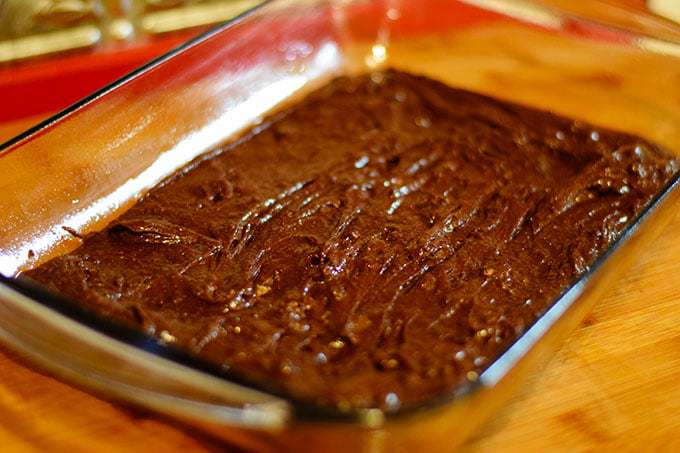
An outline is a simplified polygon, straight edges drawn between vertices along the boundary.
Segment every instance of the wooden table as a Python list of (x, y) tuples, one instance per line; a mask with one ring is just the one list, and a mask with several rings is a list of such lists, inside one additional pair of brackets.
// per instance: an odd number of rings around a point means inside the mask
[[(550, 448), (571, 451), (599, 449), (654, 450), (680, 448), (680, 305), (680, 212), (652, 247), (640, 256), (612, 292), (602, 300), (546, 367), (538, 371), (519, 391), (516, 398), (483, 427), (463, 448), (470, 452), (505, 450), (540, 451)], [(0, 347), (0, 451), (156, 451), (171, 452), (228, 450), (229, 446), (211, 436), (158, 417), (103, 401), (37, 371), (14, 354)], [(678, 96), (668, 96), (668, 112), (678, 111)], [(513, 93), (523, 86), (516, 85)]]

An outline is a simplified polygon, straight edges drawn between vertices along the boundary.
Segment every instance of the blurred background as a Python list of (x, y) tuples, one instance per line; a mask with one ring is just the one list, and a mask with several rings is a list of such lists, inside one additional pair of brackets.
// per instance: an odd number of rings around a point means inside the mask
[(229, 19), (258, 4), (262, 0), (0, 0), (0, 143), (6, 141), (34, 124), (204, 31), (212, 25)]
[[(261, 2), (263, 0), (0, 0), (0, 143), (7, 141), (24, 130), (152, 59), (179, 45), (215, 24), (229, 19)], [(644, 9), (671, 20), (680, 21), (680, 0), (607, 0), (630, 9)], [(581, 10), (588, 2), (579, 2)]]

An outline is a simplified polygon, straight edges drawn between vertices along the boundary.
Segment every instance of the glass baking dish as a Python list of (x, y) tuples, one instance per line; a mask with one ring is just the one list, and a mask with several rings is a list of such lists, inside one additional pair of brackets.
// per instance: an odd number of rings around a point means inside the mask
[(644, 12), (622, 12), (610, 3), (591, 2), (587, 12), (559, 8), (561, 2), (418, 0), (294, 1), (274, 0), (253, 9), (125, 77), (0, 147), (0, 339), (62, 378), (112, 399), (130, 402), (183, 420), (251, 450), (385, 451), (422, 449), (453, 450), (480, 422), (502, 404), (531, 369), (551, 355), (561, 339), (576, 325), (637, 253), (643, 251), (675, 213), (667, 206), (679, 200), (678, 174), (601, 258), (552, 305), (524, 334), (473, 383), (435, 401), (387, 414), (376, 409), (346, 410), (318, 406), (205, 363), (154, 338), (109, 322), (16, 276), (21, 272), (77, 246), (81, 235), (102, 228), (166, 176), (217, 145), (237, 139), (240, 132), (259, 123), (264, 116), (336, 76), (392, 67), (430, 76), (446, 83), (646, 137), (678, 155), (680, 151), (680, 111), (676, 105), (680, 90), (680, 28)]

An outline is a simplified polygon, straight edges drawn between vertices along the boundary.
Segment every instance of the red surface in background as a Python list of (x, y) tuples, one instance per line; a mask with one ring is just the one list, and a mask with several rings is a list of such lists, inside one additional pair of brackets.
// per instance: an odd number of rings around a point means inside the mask
[[(201, 30), (155, 39), (148, 42), (114, 46), (101, 50), (19, 64), (0, 70), (0, 123), (60, 110), (119, 78), (145, 63), (177, 46), (198, 34)], [(402, 33), (415, 33), (457, 25), (469, 25), (498, 16), (477, 8), (445, 0), (430, 1), (441, 14), (421, 14), (418, 2), (404, 2), (401, 18), (393, 24)], [(375, 2), (374, 4), (355, 7), (348, 13), (352, 28), (351, 33), (357, 36), (373, 37), (378, 21), (385, 21), (386, 2)]]
[(132, 44), (56, 58), (38, 60), (8, 67), (0, 71), (0, 122), (56, 111), (62, 109), (187, 40), (191, 35), (183, 34), (144, 43)]
[[(200, 29), (138, 43), (122, 44), (95, 51), (24, 63), (0, 69), (0, 122), (44, 114), (62, 109), (184, 42), (201, 31)], [(401, 35), (416, 34), (445, 28), (467, 26), (503, 18), (503, 16), (450, 0), (428, 0), (429, 10), (425, 14), (419, 1), (403, 1), (400, 5), (400, 18), (390, 23), (391, 33)], [(348, 11), (348, 21), (351, 25), (349, 33), (356, 38), (372, 38), (381, 22), (386, 22), (385, 14), (387, 1), (380, 1), (370, 5), (360, 5)], [(570, 23), (565, 26), (564, 33), (612, 42), (626, 43), (626, 36), (598, 26)], [(436, 9), (437, 13), (433, 14), (431, 9)]]

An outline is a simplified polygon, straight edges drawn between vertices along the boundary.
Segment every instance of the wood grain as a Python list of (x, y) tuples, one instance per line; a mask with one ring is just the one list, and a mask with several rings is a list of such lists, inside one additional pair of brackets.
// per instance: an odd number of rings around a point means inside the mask
[[(680, 331), (680, 214), (676, 217), (661, 237), (639, 257), (612, 291), (597, 306), (546, 367), (537, 371), (510, 403), (481, 429), (463, 448), (469, 452), (503, 451), (582, 450), (672, 450), (680, 448)], [(158, 451), (171, 452), (229, 450), (232, 446), (192, 429), (153, 415), (134, 411), (96, 398), (39, 372), (12, 353), (0, 348), (0, 451)], [(610, 49), (600, 49), (597, 59), (584, 54), (583, 61), (560, 54), (559, 41), (545, 41), (555, 66), (570, 61), (572, 74), (591, 74), (586, 69), (594, 62), (628, 76), (613, 86), (607, 86), (609, 78), (584, 79), (585, 88), (578, 92), (553, 93), (558, 80), (550, 78), (537, 62), (536, 57), (513, 48), (513, 40), (507, 39), (507, 62), (496, 58), (471, 60), (463, 54), (474, 52), (484, 57), (483, 49), (473, 47), (480, 42), (479, 36), (462, 37), (448, 43), (452, 52), (461, 51), (461, 62), (468, 65), (451, 74), (473, 88), (502, 90), (519, 100), (552, 95), (564, 114), (579, 109), (580, 96), (591, 96), (591, 119), (606, 125), (620, 122), (675, 149), (680, 149), (680, 136), (671, 125), (677, 124), (680, 110), (680, 71), (676, 65), (658, 76), (656, 86), (644, 86), (634, 81), (648, 80), (657, 63), (637, 60), (636, 67), (616, 67), (629, 59), (620, 58)], [(645, 99), (650, 113), (622, 118), (613, 111), (634, 111), (625, 104), (639, 101)], [(413, 43), (403, 52), (422, 52), (421, 44)], [(510, 79), (501, 76), (508, 66), (517, 77)], [(489, 36), (489, 43), (498, 42), (498, 36)], [(479, 69), (484, 65), (493, 66), (484, 73)], [(651, 98), (659, 101), (652, 110)], [(666, 112), (661, 118), (651, 112)]]

